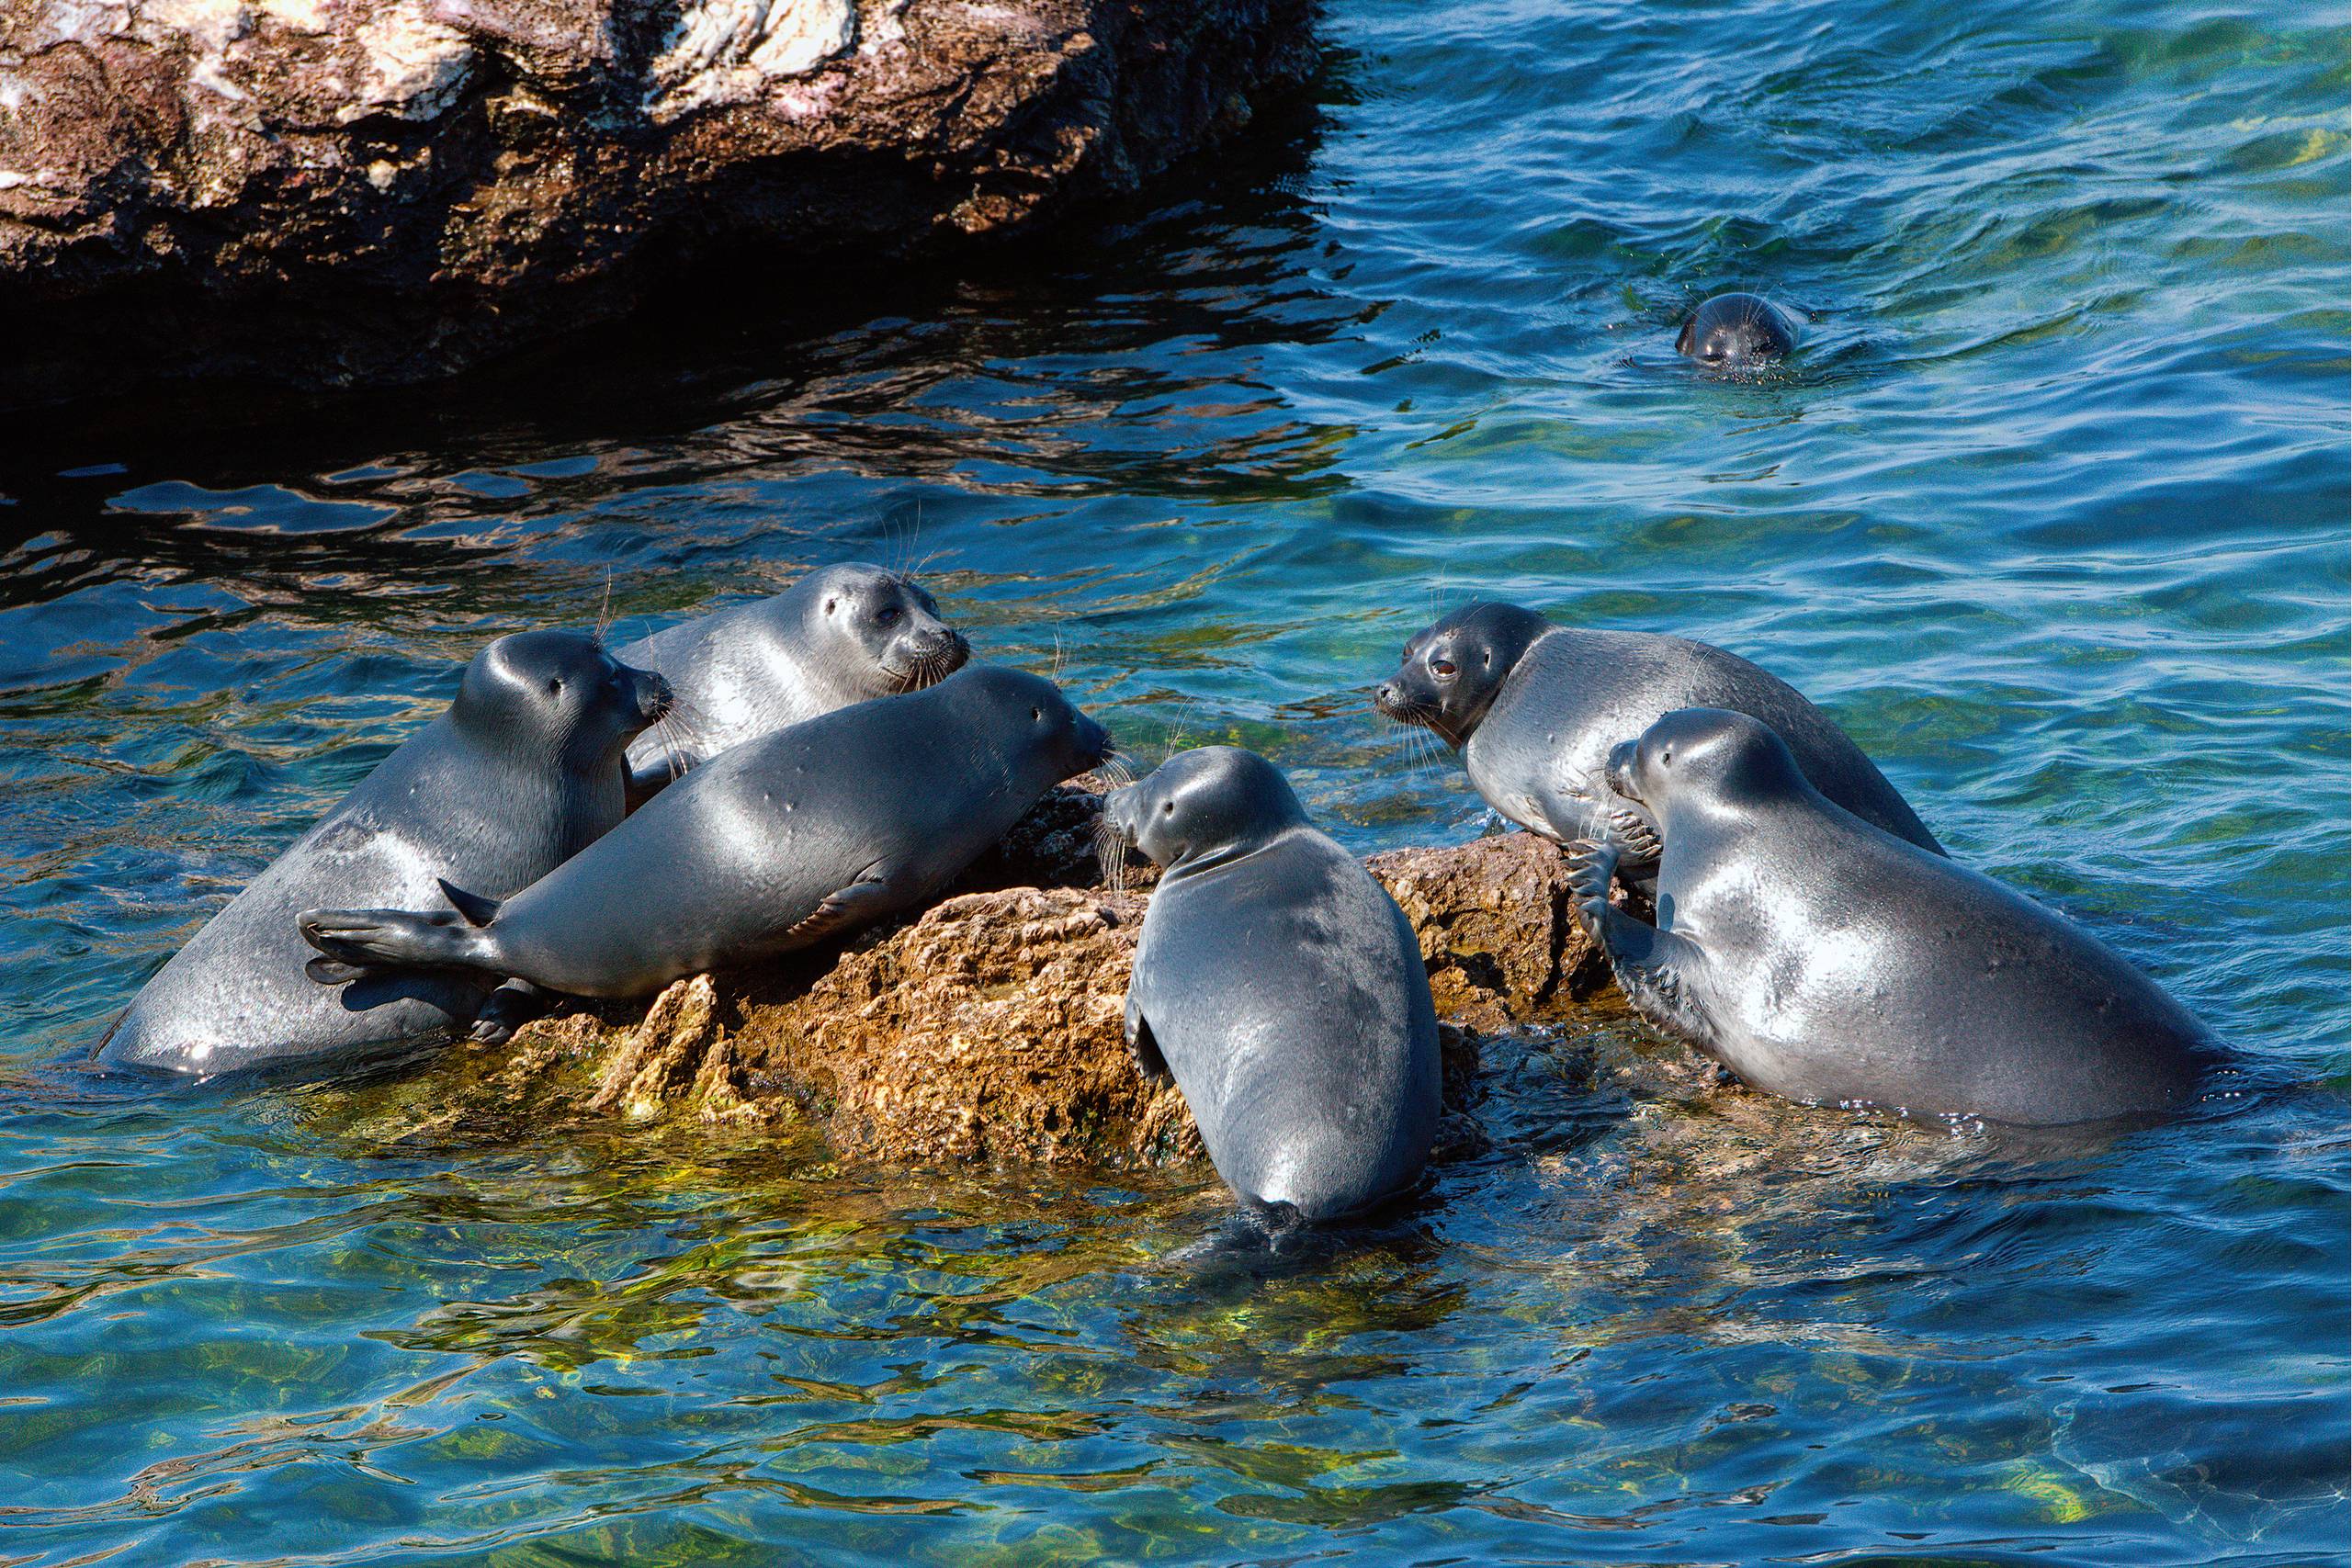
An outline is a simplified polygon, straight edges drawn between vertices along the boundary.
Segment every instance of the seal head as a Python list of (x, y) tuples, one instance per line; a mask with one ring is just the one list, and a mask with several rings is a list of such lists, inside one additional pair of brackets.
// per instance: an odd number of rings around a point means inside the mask
[(903, 693), (935, 683), (965, 664), (970, 649), (965, 636), (944, 621), (933, 595), (910, 576), (854, 561), (826, 567), (805, 579), (803, 626), (820, 635), (819, 646), (834, 645), (820, 658), (838, 677), (842, 690), (855, 690), (858, 700)]
[(1261, 756), (1242, 749), (1217, 745), (1182, 752), (1144, 780), (1112, 792), (1103, 801), (1104, 818), (1125, 841), (1173, 874), (1250, 852), (1287, 829), (1309, 826), (1307, 817), (1283, 775)]
[(943, 621), (933, 595), (911, 577), (858, 561), (817, 568), (779, 594), (680, 624), (624, 648), (622, 657), (664, 675), (678, 691), (676, 722), (632, 746), (628, 757), (630, 805), (640, 805), (686, 769), (759, 736), (861, 702), (918, 690), (945, 679), (967, 662), (970, 648), (963, 634)]
[(1685, 321), (1676, 345), (1678, 353), (1711, 368), (1736, 370), (1757, 367), (1785, 358), (1794, 348), (1793, 322), (1787, 312), (1761, 297), (1747, 293), (1729, 293), (1713, 297), (1700, 305)]
[(586, 773), (617, 764), (631, 739), (667, 716), (675, 700), (672, 686), (661, 674), (624, 664), (596, 639), (560, 629), (513, 634), (492, 642), (469, 665), (448, 714), (451, 724), (481, 744), (533, 751), (568, 772)]
[(1531, 609), (1501, 603), (1482, 601), (1449, 614), (1408, 641), (1398, 671), (1374, 690), (1374, 709), (1390, 719), (1427, 727), (1458, 750), (1468, 742), (1524, 654), (1536, 640), (1559, 628)]
[(1612, 791), (1644, 807), (1668, 834), (1674, 830), (1672, 814), (1678, 808), (1684, 817), (1739, 811), (1775, 799), (1794, 799), (1812, 791), (1785, 742), (1766, 725), (1747, 715), (1719, 709), (1690, 707), (1662, 716), (1637, 739), (1611, 748), (1605, 774)]

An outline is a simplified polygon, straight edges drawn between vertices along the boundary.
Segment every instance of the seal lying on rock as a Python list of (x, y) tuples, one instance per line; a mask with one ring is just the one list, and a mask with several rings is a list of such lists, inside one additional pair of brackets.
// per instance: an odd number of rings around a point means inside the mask
[(1781, 738), (1746, 714), (1700, 708), (1671, 713), (1611, 754), (1611, 786), (1645, 806), (1664, 829), (1656, 929), (1607, 902), (1615, 850), (1589, 846), (1578, 869), (1577, 919), (1608, 954), (1622, 989), (1645, 1016), (1707, 1050), (1749, 1083), (1790, 1099), (2028, 1124), (2066, 1123), (2176, 1109), (2194, 1094), (2199, 1064), (2217, 1049), (2205, 1027), (2138, 970), (2079, 927), (1999, 884), (1899, 840), (1840, 807), (1807, 781)]
[(970, 649), (963, 635), (941, 621), (934, 598), (909, 576), (850, 561), (814, 570), (779, 594), (680, 624), (618, 649), (618, 658), (667, 678), (677, 694), (673, 722), (638, 740), (628, 750), (628, 801), (634, 809), (684, 770), (750, 739), (848, 705), (933, 684), (964, 665)]
[(1474, 787), (1503, 817), (1557, 841), (1606, 840), (1623, 850), (1628, 878), (1645, 879), (1657, 853), (1656, 823), (1640, 805), (1611, 794), (1601, 777), (1611, 746), (1677, 708), (1704, 705), (1734, 709), (1761, 719), (1785, 738), (1808, 779), (1834, 802), (1882, 829), (1939, 854), (1941, 847), (1891, 784), (1834, 722), (1792, 688), (1744, 659), (1709, 645), (1670, 636), (1559, 627), (1531, 609), (1482, 602), (1444, 616), (1408, 643), (1401, 668), (1375, 692), (1375, 707), (1387, 717), (1427, 727), (1462, 751)]
[(1360, 863), (1312, 826), (1283, 776), (1261, 757), (1232, 747), (1210, 747), (1182, 753), (1148, 777), (1105, 798), (1105, 823), (1166, 870), (1148, 904), (1126, 999), (1128, 1041), (1147, 1077), (1175, 1077), (1216, 1168), (1242, 1203), (1245, 1227), (1264, 1235), (1357, 1213), (1410, 1186), (1426, 1162), (1442, 1111), (1437, 1024), (1418, 940), (1398, 907)]
[(555, 992), (603, 998), (647, 997), (684, 976), (760, 962), (920, 905), (993, 843), (1056, 784), (1102, 763), (1112, 751), (1108, 734), (1044, 678), (1000, 666), (972, 666), (920, 693), (848, 706), (744, 744), (690, 772), (591, 848), (503, 902), (444, 883), (454, 913), (341, 908), (303, 912), (300, 931), (324, 956), (310, 965), (313, 979), (335, 985), (380, 970), (463, 969), (519, 977)]
[(1702, 303), (1685, 321), (1676, 345), (1677, 352), (1713, 368), (1732, 369), (1753, 368), (1784, 358), (1794, 350), (1796, 321), (1790, 312), (1758, 295), (1736, 292), (1716, 296)]
[(622, 820), (621, 757), (628, 741), (663, 714), (671, 694), (660, 677), (621, 664), (588, 636), (541, 630), (498, 638), (469, 662), (452, 706), (401, 746), (198, 932), (146, 986), (102, 1044), (101, 1061), (201, 1075), (382, 1046), (446, 1032), (485, 1014), (506, 1027), (536, 1009), (525, 988), (502, 988), (484, 1008), (492, 982), (448, 973), (375, 976), (331, 995), (303, 977), (308, 951), (294, 927), (297, 912), (326, 900), (420, 902), (435, 897), (442, 878), (502, 897), (530, 885)]

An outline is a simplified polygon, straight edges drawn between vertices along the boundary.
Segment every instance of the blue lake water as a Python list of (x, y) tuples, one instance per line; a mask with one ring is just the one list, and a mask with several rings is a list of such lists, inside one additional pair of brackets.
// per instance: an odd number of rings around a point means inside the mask
[[(2347, 1533), (2346, 34), (2338, 6), (1333, 3), (1313, 102), (1101, 231), (821, 308), (752, 279), (696, 291), (694, 308), (454, 387), (300, 409), (210, 397), (28, 425), (0, 440), (0, 1562), (2341, 1562)], [(416, 1131), (413, 1080), (153, 1096), (79, 1076), (75, 1057), (180, 941), (451, 693), (459, 660), (495, 632), (605, 615), (628, 635), (847, 556), (918, 563), (988, 657), (1046, 665), (1129, 741), (1237, 739), (1275, 756), (1332, 830), (1362, 849), (1479, 832), (1480, 803), (1363, 702), (1432, 606), (1499, 594), (1577, 623), (1692, 634), (1754, 657), (1833, 710), (1957, 854), (2074, 913), (2159, 976), (2237, 1047), (2242, 1069), (2178, 1122), (2091, 1144), (1944, 1132), (1691, 1088), (1679, 1051), (1615, 1012), (1498, 1047), (1486, 1069), (1487, 1153), (1446, 1168), (1402, 1236), (1255, 1290), (1193, 1291), (1137, 1266), (1198, 1234), (1219, 1205), (1205, 1171), (874, 1170), (802, 1141), (677, 1130)], [(1747, 286), (1813, 318), (1801, 359), (1764, 380), (1706, 380), (1669, 353), (1689, 304)]]

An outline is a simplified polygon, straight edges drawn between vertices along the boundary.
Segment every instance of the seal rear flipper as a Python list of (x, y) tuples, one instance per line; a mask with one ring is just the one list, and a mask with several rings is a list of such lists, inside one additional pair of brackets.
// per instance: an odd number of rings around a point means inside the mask
[(478, 928), (488, 926), (496, 917), (502, 901), (469, 893), (458, 887), (446, 879), (436, 878), (436, 883), (443, 895), (469, 925)]
[(327, 972), (305, 968), (313, 979), (331, 986), (356, 976), (343, 972), (396, 968), (465, 968), (495, 970), (486, 936), (454, 913), (422, 914), (383, 909), (304, 910), (296, 920), (304, 940), (333, 963), (320, 966)]

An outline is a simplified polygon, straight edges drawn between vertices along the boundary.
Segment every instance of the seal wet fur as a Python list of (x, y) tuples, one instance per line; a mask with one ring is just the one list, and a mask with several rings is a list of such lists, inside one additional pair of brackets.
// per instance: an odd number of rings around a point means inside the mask
[(452, 968), (522, 978), (552, 992), (603, 998), (644, 998), (685, 976), (751, 964), (835, 937), (922, 903), (995, 842), (1057, 783), (1100, 765), (1111, 753), (1109, 735), (1040, 675), (979, 664), (914, 694), (854, 705), (752, 740), (687, 773), (589, 849), (503, 903), (448, 885), (444, 910), (311, 909), (300, 918), (300, 933), (322, 956), (311, 964), (314, 980), (335, 985), (383, 970)]
[[(499, 637), (469, 661), (450, 708), (401, 745), (327, 815), (289, 847), (149, 981), (102, 1044), (100, 1062), (205, 1075), (311, 1058), (356, 1055), (437, 1036), (478, 1021), (492, 982), (449, 973), (385, 976), (329, 994), (304, 976), (310, 951), (295, 928), (299, 911), (323, 902), (424, 902), (445, 878), (500, 897), (529, 886), (622, 819), (621, 757), (628, 742), (664, 712), (670, 693), (659, 677), (619, 662), (589, 636), (548, 629)], [(533, 1011), (527, 994), (504, 988), (487, 1003), (492, 1025)]]
[(1425, 726), (1462, 751), (1473, 786), (1500, 816), (1556, 841), (1607, 840), (1623, 851), (1628, 878), (1645, 880), (1657, 853), (1657, 826), (1644, 807), (1610, 791), (1602, 776), (1611, 747), (1677, 708), (1704, 705), (1747, 712), (1786, 738), (1806, 776), (1829, 798), (1865, 819), (1929, 852), (1943, 852), (1932, 834), (1860, 748), (1804, 695), (1750, 661), (1710, 645), (1668, 635), (1560, 627), (1529, 608), (1492, 602), (1471, 604), (1442, 618), (1408, 641), (1399, 669), (1374, 692), (1375, 707), (1392, 719)]
[(1274, 1244), (1294, 1229), (1352, 1216), (1410, 1188), (1424, 1168), (1442, 1111), (1437, 1024), (1418, 941), (1400, 909), (1357, 860), (1312, 826), (1283, 775), (1260, 756), (1233, 747), (1209, 747), (1181, 753), (1145, 780), (1114, 792), (1103, 803), (1109, 828), (1166, 869), (1148, 903), (1126, 999), (1126, 1032), (1139, 1066), (1149, 1077), (1174, 1078), (1195, 1119), (1211, 1159), (1243, 1208), (1218, 1244)]
[(910, 576), (861, 562), (843, 562), (814, 570), (780, 593), (673, 626), (618, 649), (618, 658), (667, 678), (677, 694), (673, 720), (637, 740), (628, 752), (628, 800), (634, 808), (686, 769), (761, 735), (864, 701), (915, 690), (944, 679), (965, 664), (970, 649), (964, 636), (943, 621), (933, 595)]
[(1991, 879), (1898, 839), (1837, 805), (1807, 781), (1782, 739), (1749, 715), (1692, 708), (1667, 716), (1611, 753), (1610, 783), (1659, 822), (1663, 842), (1654, 927), (1607, 902), (1616, 850), (1587, 845), (1577, 865), (1576, 919), (1606, 954), (1627, 998), (1655, 1023), (1701, 1045), (1749, 1084), (1790, 1099), (2026, 1124), (2061, 1124), (2167, 1111), (2186, 1104), (2218, 1045), (2203, 1025), (2137, 968), (2073, 922)]

